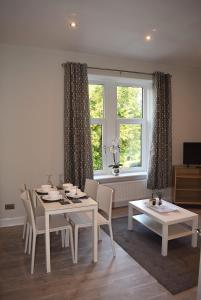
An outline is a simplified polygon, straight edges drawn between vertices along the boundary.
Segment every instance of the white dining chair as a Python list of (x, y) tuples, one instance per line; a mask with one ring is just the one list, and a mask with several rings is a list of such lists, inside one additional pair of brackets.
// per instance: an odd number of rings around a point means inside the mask
[[(45, 220), (44, 216), (40, 216), (36, 217), (34, 215), (32, 206), (30, 198), (30, 191), (25, 191), (21, 197), (22, 201), (23, 200), (27, 215), (28, 224), (29, 232), (29, 239), (31, 243), (29, 243), (29, 253), (31, 249), (31, 245), (32, 243), (31, 263), (31, 273), (32, 275), (34, 271), (35, 251), (36, 241), (37, 235), (44, 234), (45, 234)], [(73, 234), (71, 224), (68, 223), (66, 219), (63, 215), (54, 215), (56, 216), (51, 216), (50, 221), (50, 232), (52, 232), (61, 231), (63, 239), (62, 240), (62, 247), (64, 247), (65, 241), (65, 237), (69, 231), (70, 241), (72, 260), (74, 264), (74, 251)], [(26, 248), (28, 243), (26, 239)]]
[[(41, 205), (37, 205), (36, 198), (34, 198), (34, 194), (33, 191), (30, 195), (30, 198), (32, 205), (34, 213), (34, 216), (44, 216), (44, 210), (42, 206)], [(27, 242), (29, 239), (29, 230), (30, 232), (29, 225), (27, 220), (27, 216), (26, 209), (24, 206), (25, 211), (25, 215), (23, 229), (22, 237), (23, 241), (25, 238), (25, 254), (27, 251)], [(20, 200), (24, 200), (27, 196), (28, 189), (26, 184), (24, 184), (23, 188), (21, 190), (21, 197), (23, 198), (25, 198)], [(23, 203), (24, 205), (24, 202)]]
[[(103, 185), (98, 185), (97, 193), (98, 211), (97, 222), (98, 228), (102, 225), (108, 225), (113, 255), (114, 257), (116, 256), (113, 238), (112, 226), (111, 221), (112, 211), (113, 189)], [(80, 213), (73, 213), (69, 214), (70, 221), (73, 226), (74, 230), (74, 237), (75, 259), (75, 263), (77, 263), (78, 259), (78, 232), (79, 228), (91, 227), (92, 225), (92, 216), (91, 212), (82, 212)]]
[[(27, 218), (26, 209), (25, 211), (25, 215), (23, 228), (22, 239), (24, 240), (25, 239), (27, 224)], [(22, 188), (20, 190), (20, 194), (22, 197), (23, 193), (27, 190), (27, 187), (25, 183)], [(25, 207), (24, 208), (25, 210)]]
[(24, 253), (27, 253), (29, 237), (29, 233), (30, 229), (28, 219), (27, 213), (27, 209), (25, 203), (28, 199), (29, 195), (28, 197), (28, 192), (26, 188), (26, 185), (24, 190), (21, 190), (20, 198), (21, 198), (24, 208), (25, 212), (25, 215), (23, 229), (23, 234), (22, 238), (25, 239), (25, 244)]
[(90, 179), (86, 179), (85, 183), (85, 187), (84, 192), (90, 197), (94, 200), (96, 201), (97, 195), (97, 191), (99, 183), (95, 180)]
[(36, 195), (32, 189), (30, 192), (31, 201), (34, 214), (34, 216), (44, 216), (44, 210), (41, 204), (39, 204), (41, 203), (37, 201)]

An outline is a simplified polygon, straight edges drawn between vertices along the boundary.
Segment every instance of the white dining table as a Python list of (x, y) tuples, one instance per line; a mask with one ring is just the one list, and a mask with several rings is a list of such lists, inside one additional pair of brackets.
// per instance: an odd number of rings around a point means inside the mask
[(34, 192), (36, 196), (36, 198), (40, 203), (40, 205), (44, 208), (45, 218), (45, 238), (46, 260), (46, 267), (47, 273), (51, 272), (50, 251), (50, 240), (49, 223), (49, 219), (51, 215), (64, 214), (66, 214), (74, 212), (78, 212), (91, 211), (92, 215), (93, 227), (92, 242), (93, 262), (97, 262), (98, 258), (97, 239), (97, 218), (98, 206), (96, 201), (91, 198), (84, 199), (80, 199), (82, 203), (74, 203), (69, 200), (70, 204), (62, 204), (59, 202), (45, 202), (42, 200), (42, 196), (37, 193), (35, 189)]

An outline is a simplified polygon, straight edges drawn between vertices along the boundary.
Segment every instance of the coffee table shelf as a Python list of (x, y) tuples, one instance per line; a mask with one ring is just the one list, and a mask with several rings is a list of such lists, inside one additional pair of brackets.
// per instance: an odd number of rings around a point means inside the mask
[[(162, 204), (167, 207), (171, 206), (175, 209), (173, 211), (162, 213), (157, 211), (146, 205), (149, 203), (149, 199), (144, 199), (142, 200), (129, 201), (128, 220), (128, 230), (133, 230), (133, 220), (136, 220), (158, 235), (161, 236), (162, 240), (161, 254), (164, 256), (167, 256), (168, 250), (168, 241), (174, 239), (180, 238), (186, 236), (192, 236), (191, 241), (192, 248), (197, 246), (197, 233), (196, 231), (198, 227), (198, 215), (192, 212), (178, 206), (172, 204), (162, 199)], [(136, 210), (142, 213), (138, 215), (134, 214), (134, 210)]]
[[(177, 239), (177, 238), (187, 236), (192, 235), (192, 231), (190, 227), (188, 225), (184, 224), (180, 223), (182, 224), (178, 224), (170, 225), (168, 228), (168, 240)], [(139, 214), (141, 215), (137, 215), (133, 216), (133, 218), (145, 226), (149, 229), (157, 234), (162, 237), (162, 224), (158, 223), (148, 216), (144, 214)]]

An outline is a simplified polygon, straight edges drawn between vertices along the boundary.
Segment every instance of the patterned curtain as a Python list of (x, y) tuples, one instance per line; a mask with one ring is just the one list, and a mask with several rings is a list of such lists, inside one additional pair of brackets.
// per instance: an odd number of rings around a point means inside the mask
[(70, 182), (82, 188), (84, 187), (86, 177), (87, 178), (93, 178), (92, 150), (91, 147), (90, 118), (88, 94), (88, 87), (87, 64), (73, 63), (68, 62), (64, 64), (64, 177), (66, 182)]
[(153, 128), (151, 145), (149, 166), (148, 173), (147, 188), (152, 190), (157, 189), (164, 189), (171, 186), (172, 155), (172, 114), (171, 91), (171, 75), (159, 72), (155, 72), (153, 75)]

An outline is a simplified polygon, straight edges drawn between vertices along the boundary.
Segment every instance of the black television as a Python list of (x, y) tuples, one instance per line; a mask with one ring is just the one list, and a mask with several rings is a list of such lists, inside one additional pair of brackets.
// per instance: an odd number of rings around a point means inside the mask
[(188, 165), (201, 165), (201, 142), (184, 142), (183, 145), (183, 164)]

